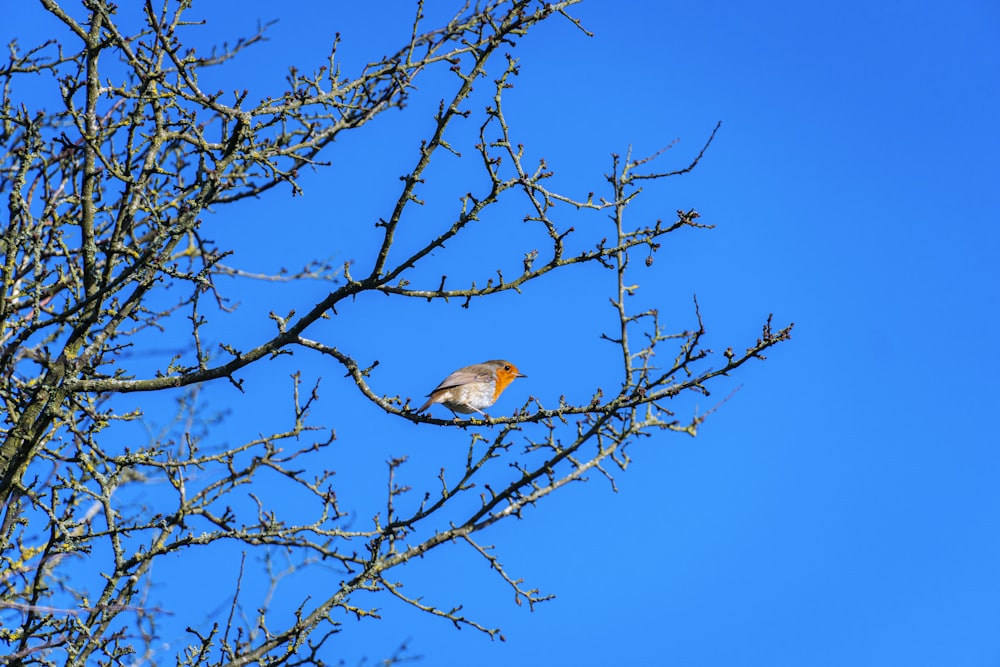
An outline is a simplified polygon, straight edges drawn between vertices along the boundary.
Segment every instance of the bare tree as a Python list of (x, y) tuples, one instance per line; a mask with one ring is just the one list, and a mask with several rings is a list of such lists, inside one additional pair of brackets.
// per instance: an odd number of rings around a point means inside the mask
[[(711, 140), (681, 168), (655, 172), (652, 159), (613, 156), (603, 193), (579, 198), (550, 189), (548, 165), (528, 163), (504, 112), (504, 95), (519, 69), (509, 50), (542, 21), (565, 20), (587, 32), (568, 11), (577, 1), (495, 0), (462, 8), (448, 23), (428, 29), (418, 2), (412, 34), (399, 50), (350, 77), (341, 71), (335, 43), (328, 62), (308, 74), (291, 68), (286, 89), (259, 101), (202, 87), (203, 71), (231, 60), (263, 38), (264, 29), (231, 47), (201, 55), (185, 46), (187, 2), (145, 0), (141, 26), (124, 26), (107, 0), (86, 0), (70, 10), (53, 0), (39, 1), (65, 28), (64, 36), (36, 47), (13, 44), (0, 76), (3, 83), (1, 189), (7, 196), (8, 219), (2, 237), (0, 364), (5, 412), (0, 445), (0, 636), (10, 664), (129, 664), (175, 660), (180, 664), (318, 663), (329, 658), (328, 639), (344, 629), (331, 612), (368, 617), (356, 596), (376, 592), (495, 637), (501, 632), (461, 613), (408, 596), (393, 573), (397, 566), (459, 541), (490, 565), (520, 605), (547, 598), (509, 573), (477, 534), (592, 472), (608, 477), (628, 464), (628, 443), (661, 431), (694, 435), (705, 414), (679, 419), (670, 402), (683, 393), (709, 394), (709, 385), (790, 336), (791, 326), (772, 331), (770, 316), (756, 342), (716, 357), (701, 344), (705, 331), (695, 302), (687, 325), (663, 322), (657, 310), (631, 310), (638, 263), (650, 265), (666, 234), (703, 226), (695, 210), (679, 210), (671, 221), (634, 225), (626, 213), (644, 186), (694, 169)], [(338, 304), (367, 292), (386, 294), (385, 309), (402, 299), (439, 300), (459, 308), (503, 292), (528, 290), (539, 277), (589, 264), (607, 266), (615, 330), (596, 332), (621, 351), (618, 375), (599, 382), (619, 389), (581, 404), (542, 405), (532, 398), (513, 417), (446, 419), (416, 413), (408, 399), (378, 393), (370, 384), (372, 364), (306, 336), (312, 324), (337, 314)], [(299, 192), (299, 170), (323, 166), (319, 157), (341, 133), (358, 130), (385, 110), (403, 107), (417, 78), (437, 68), (453, 76), (390, 215), (378, 222), (379, 248), (362, 276), (320, 259), (275, 281), (331, 280), (331, 291), (302, 314), (283, 304), (272, 313), (274, 333), (246, 350), (205, 336), (207, 323), (225, 323), (231, 312), (219, 278), (268, 279), (227, 263), (230, 247), (203, 234), (209, 211), (246, 198), (279, 196), (278, 184)], [(294, 413), (286, 428), (233, 446), (212, 442), (213, 418), (198, 409), (198, 388), (214, 380), (241, 385), (240, 370), (291, 350), (339, 363), (352, 386), (391, 419), (471, 432), (464, 470), (443, 471), (435, 488), (411, 489), (398, 478), (403, 459), (389, 461), (386, 505), (368, 526), (348, 526), (334, 478), (308, 462), (334, 440), (331, 425), (312, 423), (317, 387), (293, 381)], [(191, 558), (220, 543), (237, 543), (248, 552), (281, 553), (298, 568), (321, 562), (343, 574), (338, 586), (300, 601), (290, 618), (271, 618), (266, 597), (247, 616), (237, 586), (229, 609), (204, 626), (191, 618), (188, 642), (173, 658), (156, 653), (160, 610), (148, 596), (152, 565), (168, 554)], [(487, 273), (470, 286), (423, 284), (410, 277), (431, 253), (476, 225), (485, 211), (509, 199), (517, 202), (539, 240), (524, 251), (518, 274)], [(481, 188), (463, 195), (449, 224), (405, 253), (393, 245), (418, 199), (432, 155), (456, 151), (448, 136), (457, 119), (477, 123), (478, 143), (460, 157), (480, 172)], [(142, 443), (108, 436), (142, 417), (138, 398), (148, 392), (167, 393), (178, 400), (177, 420)], [(58, 87), (60, 108), (38, 108), (18, 93), (24, 78), (41, 76)], [(280, 516), (255, 491), (266, 482), (299, 494), (301, 514)], [(139, 353), (159, 340), (150, 333), (166, 332), (177, 354), (151, 372)], [(565, 220), (597, 211), (609, 219), (604, 232), (583, 240)], [(492, 101), (483, 109), (468, 105), (475, 84), (492, 87)], [(397, 501), (406, 492), (423, 494), (415, 510), (400, 511)], [(124, 492), (158, 486), (155, 494)]]

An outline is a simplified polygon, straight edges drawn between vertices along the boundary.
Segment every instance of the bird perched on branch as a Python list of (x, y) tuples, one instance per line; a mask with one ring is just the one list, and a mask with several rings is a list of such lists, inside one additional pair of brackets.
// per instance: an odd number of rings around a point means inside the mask
[(416, 412), (424, 412), (434, 403), (439, 403), (456, 413), (468, 414), (475, 412), (485, 417), (484, 409), (492, 406), (503, 391), (514, 379), (527, 377), (508, 361), (500, 360), (492, 360), (464, 367), (453, 372), (446, 378), (430, 393), (427, 401)]

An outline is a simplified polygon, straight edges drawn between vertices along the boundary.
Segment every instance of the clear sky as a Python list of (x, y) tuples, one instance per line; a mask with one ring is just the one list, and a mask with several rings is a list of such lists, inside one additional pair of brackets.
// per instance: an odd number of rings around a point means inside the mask
[[(400, 570), (408, 591), (445, 606), (458, 602), (482, 624), (504, 628), (504, 644), (378, 598), (383, 621), (344, 619), (344, 633), (331, 644), (349, 665), (386, 656), (402, 642), (432, 665), (536, 665), (986, 666), (1000, 663), (1000, 439), (996, 433), (1000, 296), (1000, 10), (994, 2), (587, 2), (573, 11), (596, 36), (590, 39), (560, 19), (542, 25), (515, 48), (522, 72), (508, 98), (509, 120), (530, 155), (545, 158), (561, 186), (580, 197), (601, 187), (613, 152), (648, 155), (680, 139), (661, 161), (664, 170), (686, 166), (720, 119), (723, 127), (695, 173), (649, 187), (634, 215), (670, 219), (676, 209), (696, 208), (715, 230), (669, 236), (649, 273), (638, 274), (643, 296), (681, 328), (691, 324), (690, 296), (697, 295), (713, 349), (752, 344), (770, 311), (778, 324), (796, 322), (794, 339), (718, 386), (709, 399), (678, 401), (679, 415), (707, 409), (741, 387), (703, 426), (697, 439), (663, 435), (631, 447), (632, 466), (616, 476), (617, 494), (599, 476), (556, 495), (485, 537), (512, 573), (557, 598), (528, 612), (481, 563), (455, 548)], [(531, 294), (474, 305), (469, 311), (410, 302), (390, 311), (373, 298), (352, 305), (350, 328), (330, 322), (308, 334), (379, 366), (372, 381), (378, 391), (418, 398), (455, 367), (495, 357), (510, 358), (530, 377), (510, 388), (494, 410), (507, 415), (530, 394), (551, 405), (564, 393), (578, 400), (609, 380), (608, 346), (596, 337), (611, 322), (605, 295), (582, 294), (570, 271)], [(376, 218), (386, 215), (441, 94), (430, 81), (404, 112), (390, 114), (339, 142), (325, 155), (334, 165), (304, 176), (305, 197), (293, 199), (283, 192), (216, 212), (216, 240), (237, 248), (233, 263), (254, 271), (296, 266), (316, 255), (367, 262)], [(232, 40), (277, 17), (266, 41), (224, 71), (225, 86), (263, 97), (279, 88), (287, 65), (308, 69), (321, 65), (337, 30), (347, 73), (405, 43), (412, 3), (202, 2), (193, 11), (209, 20), (203, 39)], [(438, 468), (462, 466), (466, 437), (390, 420), (359, 397), (338, 367), (299, 351), (308, 376), (324, 378), (318, 419), (337, 428), (338, 444), (328, 464), (356, 501), (359, 524), (373, 515), (364, 490), (385, 488), (385, 460), (410, 455), (408, 484), (433, 490)], [(289, 365), (248, 371), (245, 397), (222, 383), (206, 392), (213, 405), (235, 413), (216, 433), (221, 442), (269, 429), (286, 410)], [(315, 284), (293, 292), (264, 287), (232, 292), (244, 304), (236, 336), (249, 343), (272, 331), (267, 311), (305, 310), (328, 288)], [(439, 259), (456, 274), (491, 264), (494, 239), (485, 232)], [(53, 32), (57, 24), (38, 22), (31, 3), (7, 3), (4, 37), (17, 25), (23, 42)], [(461, 195), (460, 174), (445, 164), (423, 192), (450, 205)], [(227, 576), (207, 566), (185, 575), (206, 599), (224, 599), (211, 585)], [(439, 227), (432, 205), (411, 224)]]

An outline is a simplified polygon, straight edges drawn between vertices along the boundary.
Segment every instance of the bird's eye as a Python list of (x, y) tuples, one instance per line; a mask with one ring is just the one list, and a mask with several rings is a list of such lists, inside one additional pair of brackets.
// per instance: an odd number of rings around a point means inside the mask
[(505, 365), (504, 368), (504, 370), (509, 371), (511, 370), (511, 367), (509, 365)]

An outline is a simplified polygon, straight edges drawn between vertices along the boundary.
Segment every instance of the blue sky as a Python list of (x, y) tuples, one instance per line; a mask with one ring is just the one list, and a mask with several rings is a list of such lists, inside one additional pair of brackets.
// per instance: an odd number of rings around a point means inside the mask
[[(527, 151), (557, 172), (554, 182), (579, 197), (602, 186), (612, 152), (648, 155), (680, 139), (657, 163), (670, 170), (687, 165), (720, 119), (723, 128), (694, 173), (650, 186), (634, 209), (635, 220), (670, 219), (676, 209), (696, 208), (715, 230), (672, 235), (641, 282), (640, 303), (657, 304), (679, 329), (691, 324), (691, 295), (697, 295), (713, 349), (750, 345), (770, 311), (778, 324), (796, 322), (794, 339), (715, 387), (712, 397), (678, 401), (679, 415), (710, 408), (740, 387), (704, 424), (697, 439), (663, 435), (631, 447), (632, 466), (616, 476), (617, 494), (599, 476), (559, 494), (485, 536), (512, 573), (557, 598), (530, 611), (516, 606), (504, 585), (458, 548), (407, 566), (397, 574), (410, 590), (443, 605), (462, 602), (471, 618), (504, 629), (504, 644), (380, 599), (384, 620), (346, 623), (335, 649), (348, 663), (385, 656), (402, 642), (433, 665), (579, 664), (750, 665), (995, 665), (1000, 663), (1000, 489), (996, 415), (1000, 289), (1000, 10), (991, 2), (848, 2), (829, 5), (802, 3), (585, 3), (573, 11), (596, 36), (588, 39), (564, 20), (545, 23), (515, 48), (522, 72), (508, 98), (508, 119)], [(530, 295), (507, 295), (469, 309), (364, 300), (310, 334), (378, 366), (375, 390), (418, 398), (457, 366), (496, 357), (510, 358), (530, 377), (515, 384), (493, 410), (507, 414), (532, 394), (548, 405), (614, 385), (612, 348), (596, 338), (612, 321), (601, 274), (586, 271), (545, 280)], [(304, 176), (305, 197), (292, 199), (283, 192), (216, 212), (215, 239), (238, 249), (233, 263), (256, 271), (295, 266), (318, 254), (365, 264), (375, 238), (371, 223), (388, 212), (441, 94), (431, 77), (404, 112), (389, 114), (331, 147), (332, 166)], [(394, 49), (407, 38), (410, 3), (203, 4), (195, 8), (222, 42), (252, 31), (258, 20), (280, 19), (263, 43), (223, 72), (225, 83), (262, 98), (280, 86), (287, 65), (321, 65), (336, 30), (346, 73)], [(365, 402), (327, 361), (298, 351), (295, 360), (308, 377), (324, 377), (315, 420), (336, 427), (339, 442), (327, 461), (365, 522), (385, 484), (385, 459), (408, 454), (408, 484), (433, 489), (438, 468), (458, 469), (465, 457), (465, 435), (396, 423)], [(288, 360), (246, 372), (246, 396), (222, 383), (205, 391), (210, 404), (235, 414), (216, 435), (222, 442), (269, 430), (287, 410)], [(218, 334), (252, 342), (272, 330), (267, 311), (305, 310), (329, 288), (316, 284), (295, 289), (232, 286), (243, 308)], [(424, 189), (429, 205), (413, 214), (413, 233), (437, 226), (464, 191), (464, 162), (442, 163)], [(486, 229), (442, 253), (424, 275), (475, 275), (505, 241)], [(230, 564), (186, 574), (201, 591), (233, 570)], [(50, 34), (56, 25), (30, 21), (20, 39)], [(19, 5), (3, 36), (36, 10)], [(323, 574), (291, 586), (322, 587)]]

